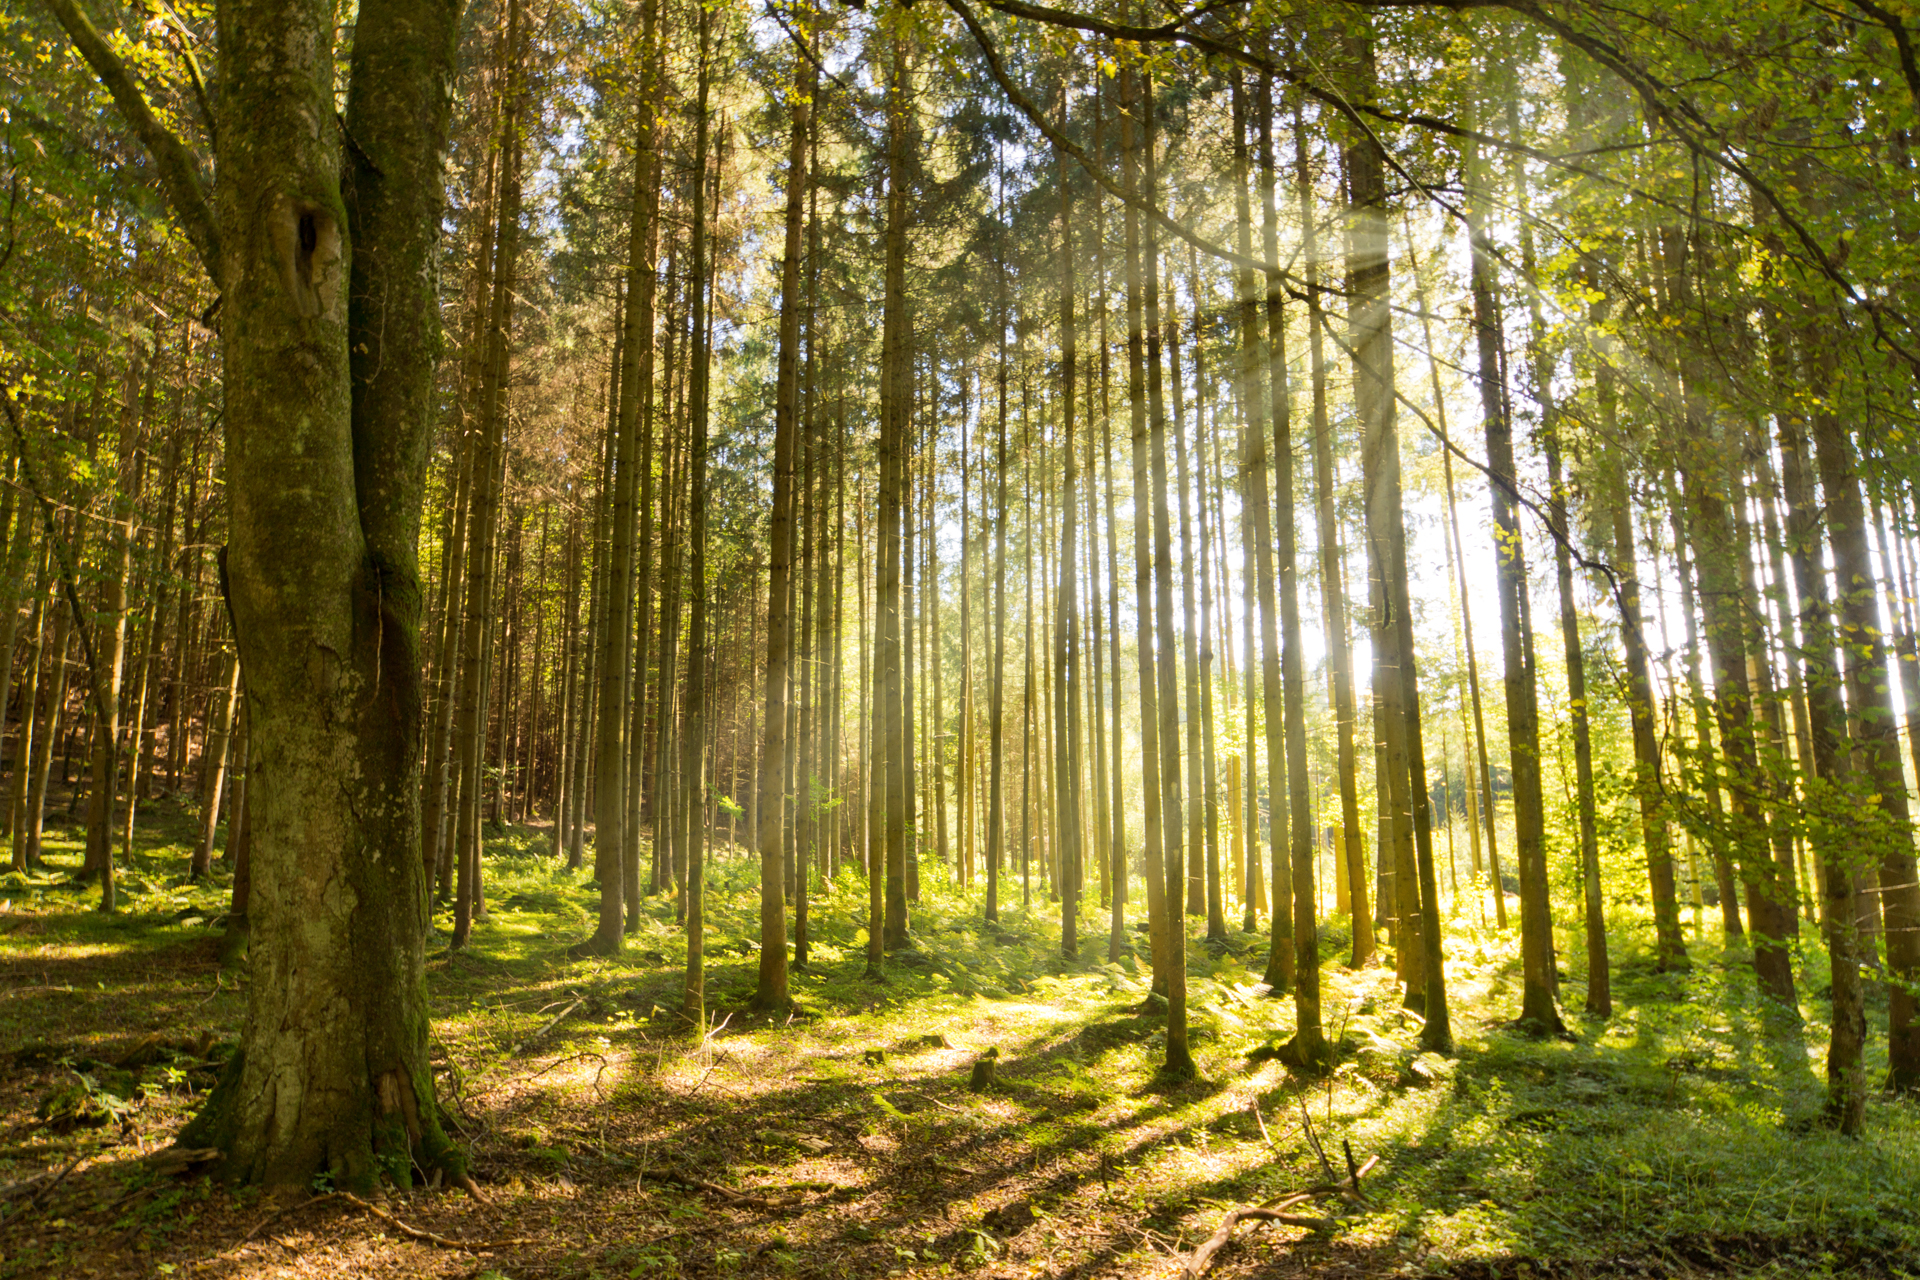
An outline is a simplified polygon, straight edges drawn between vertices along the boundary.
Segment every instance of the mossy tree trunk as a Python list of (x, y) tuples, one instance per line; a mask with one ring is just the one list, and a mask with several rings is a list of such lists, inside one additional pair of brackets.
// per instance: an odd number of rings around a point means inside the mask
[(460, 6), (451, 0), (372, 0), (359, 9), (343, 128), (327, 127), (335, 116), (335, 10), (319, 0), (235, 0), (220, 7), (219, 185), (211, 206), (180, 146), (153, 123), (128, 76), (63, 0), (53, 6), (161, 164), (167, 197), (222, 293), (227, 476), (231, 511), (227, 572), (253, 740), (251, 981), (241, 1049), (181, 1143), (220, 1148), (228, 1179), (305, 1187), (321, 1172), (351, 1186), (437, 1167), (464, 1176), (438, 1122), (429, 1065), (423, 950), (427, 918), (426, 873), (419, 851), (420, 685), (418, 544), (434, 371), (439, 355), (437, 274), (442, 173)]

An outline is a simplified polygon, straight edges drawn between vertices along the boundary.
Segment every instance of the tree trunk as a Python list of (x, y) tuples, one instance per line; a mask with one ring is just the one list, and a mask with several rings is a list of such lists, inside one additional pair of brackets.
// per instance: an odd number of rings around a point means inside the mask
[[(1539, 440), (1547, 464), (1561, 630), (1568, 685), (1568, 718), (1573, 740), (1588, 973), (1585, 1012), (1602, 1017), (1612, 1016), (1608, 952), (1595, 811), (1595, 793), (1584, 655), (1580, 639), (1570, 545), (1573, 532), (1568, 515), (1568, 487), (1564, 481), (1559, 421), (1553, 387), (1553, 366), (1542, 313), (1524, 164), (1515, 156), (1510, 158), (1510, 171), (1519, 213), (1522, 270), (1527, 288), (1529, 319), (1529, 351), (1534, 397), (1541, 413)], [(1513, 137), (1521, 134), (1516, 97), (1507, 98), (1507, 123)]]
[(304, 1188), (322, 1171), (350, 1187), (418, 1167), (465, 1178), (461, 1159), (441, 1134), (430, 1072), (423, 967), (426, 896), (419, 842), (420, 699), (418, 537), (434, 366), (443, 149), (454, 66), (457, 10), (386, 0), (360, 8), (343, 129), (314, 129), (335, 112), (334, 10), (313, 0), (238, 0), (220, 10), (222, 63), (237, 71), (223, 82), (218, 220), (227, 237), (212, 267), (223, 290), (228, 491), (231, 510), (227, 569), (256, 763), (249, 791), (253, 940), (243, 1045), (180, 1145), (222, 1148), (228, 1178)]
[[(1661, 774), (1661, 757), (1645, 637), (1630, 499), (1624, 473), (1617, 466), (1605, 468), (1626, 673), (1625, 688), (1633, 739), (1636, 793), (1654, 913), (1656, 971), (1667, 972), (1685, 966), (1688, 958), (1681, 926)], [(1617, 425), (1611, 371), (1603, 365), (1595, 374), (1603, 421), (1609, 431)]]
[(449, 946), (456, 950), (466, 945), (477, 908), (484, 839), (481, 812), (488, 735), (490, 672), (494, 623), (499, 612), (494, 598), (499, 518), (506, 458), (504, 401), (508, 376), (520, 230), (524, 115), (523, 111), (524, 15), (509, 19), (507, 103), (502, 122), (500, 195), (498, 200), (492, 288), (474, 442), (474, 473), (460, 697), (454, 736), (462, 767), (455, 841), (455, 923)]
[[(1276, 525), (1280, 635), (1279, 657), (1285, 758), (1292, 903), (1293, 984), (1297, 1024), (1290, 1057), (1305, 1068), (1318, 1069), (1329, 1063), (1329, 1051), (1321, 1027), (1315, 872), (1315, 824), (1309, 791), (1299, 604), (1292, 424), (1280, 277), (1270, 272), (1266, 282), (1270, 408), (1274, 436)], [(1259, 151), (1265, 252), (1269, 261), (1279, 261), (1271, 82), (1263, 79), (1258, 104), (1260, 118)], [(1280, 860), (1275, 860), (1275, 883), (1279, 884)], [(1282, 933), (1275, 929), (1275, 944), (1282, 942)]]
[[(1148, 447), (1152, 489), (1154, 613), (1161, 821), (1166, 880), (1167, 985), (1168, 1014), (1166, 1058), (1162, 1070), (1171, 1079), (1189, 1079), (1196, 1073), (1189, 1046), (1186, 1013), (1186, 929), (1180, 901), (1184, 859), (1182, 838), (1179, 727), (1179, 660), (1174, 638), (1171, 538), (1167, 472), (1167, 418), (1163, 393), (1158, 245), (1154, 222), (1146, 224), (1141, 257), (1144, 288), (1147, 392), (1151, 436)], [(1141, 136), (1146, 203), (1159, 207), (1155, 102), (1151, 77), (1146, 77), (1139, 100), (1143, 123)]]
[(1147, 333), (1141, 282), (1141, 235), (1134, 201), (1138, 191), (1137, 118), (1141, 96), (1136, 90), (1132, 68), (1123, 66), (1120, 77), (1121, 109), (1121, 151), (1124, 191), (1125, 292), (1128, 321), (1128, 395), (1130, 415), (1137, 670), (1138, 679), (1146, 878), (1153, 992), (1164, 996), (1170, 982), (1168, 972), (1172, 964), (1169, 917), (1178, 911), (1178, 901), (1168, 904), (1163, 849), (1161, 766), (1155, 649), (1151, 496), (1148, 478), (1149, 441), (1145, 375)]
[[(1792, 567), (1806, 678), (1812, 774), (1807, 781), (1808, 807), (1837, 819), (1815, 829), (1815, 851), (1823, 870), (1823, 935), (1831, 956), (1832, 1008), (1827, 1065), (1826, 1121), (1845, 1135), (1856, 1135), (1863, 1130), (1866, 1084), (1863, 1060), (1867, 1030), (1858, 933), (1853, 906), (1855, 852), (1847, 818), (1863, 811), (1853, 801), (1849, 775), (1856, 769), (1846, 743), (1847, 722), (1841, 671), (1835, 659), (1837, 642), (1821, 547), (1820, 522), (1824, 513), (1814, 489), (1806, 421), (1791, 408), (1774, 416), (1782, 460), (1782, 488), (1787, 510), (1786, 546)], [(1777, 381), (1792, 379), (1794, 370), (1777, 325), (1770, 334), (1770, 361)]]
[[(1891, 680), (1857, 471), (1846, 426), (1836, 413), (1823, 409), (1811, 414), (1811, 429), (1827, 520), (1827, 532), (1834, 568), (1848, 704), (1859, 716), (1852, 765), (1869, 780), (1886, 818), (1884, 830), (1873, 833), (1883, 908), (1888, 979), (1889, 1054), (1888, 1090), (1905, 1094), (1920, 1092), (1920, 998), (1915, 995), (1920, 978), (1920, 889), (1916, 871), (1910, 801), (1899, 751), (1898, 728), (1891, 700)], [(1816, 380), (1830, 381), (1823, 363)]]
[(769, 585), (764, 685), (765, 715), (759, 765), (756, 842), (760, 860), (760, 954), (754, 1007), (773, 1010), (788, 1003), (784, 879), (784, 786), (787, 745), (788, 582), (792, 559), (794, 450), (800, 430), (797, 399), (801, 304), (799, 295), (804, 201), (809, 184), (806, 143), (814, 74), (812, 61), (797, 57), (787, 168), (776, 385), (773, 491), (770, 525)]
[[(1073, 958), (1078, 954), (1079, 868), (1081, 853), (1079, 673), (1080, 628), (1077, 595), (1077, 502), (1078, 460), (1075, 450), (1075, 383), (1077, 356), (1074, 304), (1076, 287), (1073, 268), (1072, 189), (1066, 155), (1056, 154), (1060, 197), (1061, 264), (1060, 307), (1062, 439), (1064, 472), (1061, 511), (1062, 520), (1054, 642), (1054, 754), (1062, 778), (1056, 794), (1061, 879), (1061, 946), (1064, 957)], [(1066, 90), (1061, 90), (1064, 120)]]
[[(1285, 776), (1283, 742), (1285, 729), (1280, 647), (1276, 618), (1272, 520), (1273, 505), (1269, 496), (1267, 435), (1261, 413), (1273, 396), (1284, 396), (1284, 387), (1268, 386), (1273, 370), (1285, 368), (1262, 337), (1258, 285), (1251, 271), (1242, 274), (1240, 314), (1246, 473), (1242, 487), (1243, 521), (1250, 515), (1260, 634), (1261, 691), (1257, 703), (1263, 710), (1265, 762), (1268, 782), (1273, 901), (1270, 942), (1264, 978), (1276, 993), (1292, 988), (1298, 956), (1293, 939), (1292, 877), (1286, 822), (1277, 781)], [(1247, 188), (1244, 141), (1235, 149), (1240, 181), (1236, 183), (1236, 200), (1243, 253), (1250, 247), (1250, 210), (1241, 193)], [(1244, 137), (1244, 89), (1239, 92)], [(1250, 826), (1257, 845), (1258, 824)]]
[(686, 823), (685, 921), (687, 952), (681, 1015), (695, 1027), (705, 1026), (703, 946), (704, 916), (704, 848), (707, 784), (706, 765), (708, 606), (706, 555), (708, 530), (707, 456), (708, 444), (710, 330), (708, 317), (709, 261), (709, 166), (715, 167), (713, 202), (718, 205), (718, 168), (709, 157), (710, 13), (703, 5), (698, 16), (698, 74), (692, 202), (690, 300), (692, 339), (688, 389), (690, 433), (688, 659), (681, 728), (681, 804)]
[[(1495, 252), (1484, 228), (1483, 193), (1469, 207), (1469, 232), (1472, 244), (1472, 292), (1496, 551), (1496, 581), (1499, 594), (1515, 825), (1516, 861), (1520, 882), (1523, 977), (1522, 1019), (1544, 1032), (1558, 1032), (1564, 1027), (1556, 1004), (1554, 962), (1545, 856), (1544, 808), (1541, 794), (1537, 694), (1537, 664), (1533, 647), (1525, 554), (1516, 495), (1516, 475), (1505, 376), (1503, 332), (1493, 265)], [(1478, 151), (1470, 153), (1468, 171), (1479, 178)]]
[(1344, 855), (1352, 921), (1351, 968), (1360, 968), (1374, 954), (1374, 916), (1367, 899), (1364, 844), (1359, 821), (1352, 658), (1348, 631), (1345, 581), (1341, 569), (1341, 539), (1336, 516), (1332, 428), (1327, 405), (1327, 375), (1324, 349), (1325, 313), (1321, 299), (1317, 220), (1304, 130), (1297, 105), (1294, 114), (1296, 164), (1308, 290), (1310, 375), (1312, 388), (1313, 437), (1312, 446), (1323, 620), (1331, 677), (1337, 769), (1341, 801), (1341, 850)]

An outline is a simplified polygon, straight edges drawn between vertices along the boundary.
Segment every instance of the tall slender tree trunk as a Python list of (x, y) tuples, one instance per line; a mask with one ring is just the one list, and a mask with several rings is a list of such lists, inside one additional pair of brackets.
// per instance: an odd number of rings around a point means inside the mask
[(1146, 876), (1154, 993), (1164, 996), (1170, 984), (1169, 971), (1173, 964), (1170, 917), (1178, 913), (1178, 897), (1169, 903), (1165, 872), (1160, 732), (1155, 653), (1152, 510), (1148, 474), (1150, 448), (1145, 368), (1147, 324), (1143, 301), (1140, 228), (1135, 202), (1139, 194), (1137, 124), (1142, 95), (1136, 90), (1134, 70), (1124, 66), (1121, 73), (1121, 151), (1124, 191), (1125, 292), (1128, 323), (1128, 393), (1131, 433), (1136, 635)]
[(455, 844), (455, 923), (450, 945), (457, 950), (468, 942), (477, 898), (483, 836), (479, 803), (483, 784), (487, 726), (487, 679), (494, 617), (495, 554), (507, 420), (504, 410), (520, 237), (524, 113), (524, 17), (516, 2), (507, 39), (510, 70), (501, 144), (502, 167), (494, 248), (493, 291), (489, 308), (473, 464), (475, 468), (460, 695), (454, 735), (461, 757), (462, 793)]
[(1315, 202), (1303, 124), (1297, 104), (1294, 113), (1296, 164), (1308, 290), (1309, 326), (1309, 363), (1312, 393), (1312, 451), (1323, 623), (1331, 678), (1337, 772), (1341, 807), (1341, 850), (1344, 855), (1353, 926), (1350, 965), (1357, 969), (1370, 959), (1375, 948), (1374, 921), (1367, 894), (1364, 842), (1359, 820), (1352, 657), (1348, 631), (1346, 594), (1341, 565), (1341, 540), (1336, 514), (1333, 432), (1327, 402), (1327, 369), (1324, 353), (1325, 313), (1320, 291), (1320, 259)]
[[(1078, 460), (1075, 437), (1077, 350), (1071, 172), (1065, 154), (1056, 155), (1061, 202), (1060, 215), (1061, 254), (1060, 305), (1062, 443), (1064, 472), (1061, 505), (1061, 530), (1054, 646), (1054, 755), (1061, 776), (1056, 795), (1059, 847), (1062, 954), (1070, 959), (1077, 956), (1081, 849), (1082, 839), (1080, 784), (1079, 650), (1080, 632), (1077, 595), (1077, 504)], [(1068, 88), (1062, 87), (1062, 114), (1064, 124)]]
[(708, 291), (710, 287), (709, 168), (715, 168), (713, 199), (718, 204), (719, 176), (711, 155), (709, 122), (711, 14), (703, 5), (698, 15), (698, 81), (695, 119), (690, 278), (691, 345), (688, 378), (689, 447), (688, 574), (689, 611), (687, 676), (683, 701), (681, 740), (681, 804), (686, 824), (685, 923), (687, 953), (681, 1014), (694, 1027), (705, 1025), (703, 941), (708, 690), (707, 683), (708, 613), (707, 554), (708, 522), (707, 472), (710, 342)]
[[(1184, 859), (1179, 731), (1179, 659), (1173, 631), (1173, 577), (1167, 467), (1167, 419), (1163, 385), (1158, 246), (1154, 223), (1148, 222), (1143, 239), (1141, 272), (1144, 285), (1147, 390), (1151, 436), (1149, 447), (1152, 489), (1154, 611), (1160, 760), (1161, 822), (1167, 888), (1165, 906), (1168, 953), (1168, 1027), (1164, 1073), (1174, 1079), (1190, 1079), (1195, 1072), (1188, 1040), (1186, 1013), (1186, 928), (1180, 904)], [(1160, 203), (1156, 155), (1155, 100), (1151, 77), (1144, 79), (1140, 98), (1146, 201), (1157, 209)]]
[(997, 922), (1005, 835), (1005, 720), (1006, 547), (1008, 522), (1007, 483), (1008, 455), (1007, 431), (1008, 363), (1006, 336), (1011, 320), (1007, 305), (1007, 268), (1004, 260), (1005, 248), (1004, 173), (1000, 173), (1001, 224), (995, 229), (999, 238), (1000, 260), (996, 265), (997, 311), (997, 485), (994, 503), (993, 601), (990, 703), (989, 791), (986, 842), (987, 880), (984, 919)]
[[(1585, 660), (1580, 637), (1571, 552), (1572, 529), (1568, 513), (1568, 487), (1564, 479), (1559, 419), (1553, 384), (1553, 369), (1540, 302), (1535, 247), (1524, 164), (1515, 156), (1509, 163), (1519, 217), (1522, 272), (1528, 300), (1530, 362), (1534, 397), (1541, 413), (1539, 441), (1547, 464), (1560, 623), (1568, 689), (1568, 718), (1573, 740), (1588, 976), (1584, 1011), (1603, 1018), (1612, 1016), (1608, 950), (1596, 820), (1596, 806)], [(1520, 137), (1517, 97), (1509, 97), (1506, 110), (1509, 133)]]
[(754, 1005), (767, 1010), (782, 1007), (788, 1002), (782, 823), (787, 744), (787, 706), (788, 586), (792, 557), (794, 449), (799, 432), (798, 411), (801, 240), (808, 178), (806, 140), (814, 74), (812, 61), (799, 57), (796, 66), (787, 172), (775, 404), (775, 441), (764, 687), (765, 716), (759, 764), (756, 844), (760, 859), (760, 961)]
[[(1467, 207), (1472, 258), (1472, 296), (1496, 551), (1496, 580), (1500, 604), (1511, 775), (1514, 801), (1516, 857), (1520, 882), (1523, 976), (1522, 1021), (1553, 1033), (1564, 1029), (1555, 999), (1554, 963), (1545, 858), (1544, 810), (1541, 792), (1536, 673), (1525, 555), (1516, 496), (1516, 475), (1504, 371), (1504, 342), (1493, 271), (1494, 250), (1484, 228), (1484, 193), (1477, 193)], [(1478, 152), (1469, 152), (1468, 171), (1479, 178)]]
[[(1631, 504), (1624, 471), (1615, 467), (1605, 469), (1624, 655), (1626, 694), (1634, 746), (1635, 780), (1643, 846), (1648, 865), (1650, 894), (1654, 909), (1656, 970), (1665, 973), (1688, 963), (1681, 923), (1661, 775), (1661, 759), (1644, 627)], [(1595, 375), (1603, 420), (1610, 433), (1618, 424), (1611, 369), (1602, 366)]]
[[(1315, 825), (1310, 797), (1304, 705), (1304, 666), (1301, 651), (1291, 397), (1289, 393), (1281, 283), (1277, 274), (1269, 274), (1266, 283), (1266, 317), (1268, 324), (1269, 402), (1274, 440), (1281, 681), (1292, 901), (1293, 984), (1297, 1022), (1291, 1057), (1302, 1065), (1319, 1069), (1330, 1057), (1321, 1026), (1315, 871)], [(1259, 160), (1263, 210), (1263, 244), (1268, 261), (1279, 261), (1271, 82), (1263, 79), (1257, 107), (1260, 115)]]
[(642, 894), (657, 886), (658, 823), (649, 832), (648, 884), (643, 887), (640, 854), (641, 829), (647, 820), (646, 781), (648, 712), (658, 714), (649, 697), (649, 667), (653, 643), (656, 509), (655, 462), (658, 415), (656, 343), (662, 154), (666, 131), (666, 103), (671, 92), (666, 75), (668, 41), (661, 28), (659, 5), (656, 0), (643, 6), (640, 54), (644, 65), (636, 113), (636, 209), (644, 222), (638, 270), (630, 272), (629, 287), (634, 313), (625, 333), (634, 350), (633, 379), (629, 392), (638, 405), (635, 528), (634, 541), (634, 640), (628, 684), (631, 696), (625, 752), (623, 837), (621, 850), (625, 927), (628, 934), (639, 930)]
[[(1849, 775), (1855, 768), (1846, 743), (1847, 716), (1843, 698), (1843, 674), (1835, 656), (1838, 645), (1821, 546), (1820, 521), (1825, 513), (1815, 493), (1806, 420), (1791, 407), (1774, 418), (1782, 461), (1782, 491), (1787, 510), (1786, 547), (1792, 567), (1806, 678), (1812, 774), (1807, 783), (1809, 808), (1836, 814), (1853, 810)], [(1845, 1135), (1856, 1135), (1864, 1129), (1866, 1085), (1863, 1057), (1867, 1031), (1858, 929), (1853, 907), (1855, 854), (1844, 820), (1817, 831), (1814, 848), (1822, 867), (1823, 933), (1830, 955), (1832, 1006), (1827, 1064), (1826, 1121)], [(1784, 348), (1777, 316), (1770, 335), (1770, 362), (1776, 381), (1794, 379), (1794, 363)]]
[[(1271, 498), (1268, 485), (1268, 442), (1262, 413), (1283, 390), (1267, 384), (1274, 368), (1284, 369), (1263, 340), (1258, 285), (1250, 270), (1241, 277), (1241, 327), (1245, 468), (1242, 497), (1243, 511), (1252, 517), (1251, 555), (1255, 568), (1260, 636), (1261, 691), (1256, 703), (1263, 711), (1266, 776), (1268, 780), (1273, 902), (1271, 936), (1264, 979), (1276, 993), (1291, 990), (1298, 955), (1293, 940), (1292, 878), (1287, 822), (1278, 780), (1285, 777), (1284, 746), (1285, 727), (1280, 648), (1276, 617)], [(1251, 246), (1251, 209), (1241, 194), (1248, 182), (1235, 183), (1243, 253)], [(1247, 176), (1244, 141), (1236, 149), (1236, 165), (1242, 179)], [(1247, 124), (1244, 93), (1241, 89), (1243, 126)]]
[(904, 508), (907, 489), (907, 441), (912, 395), (912, 341), (905, 281), (909, 208), (907, 153), (912, 91), (909, 47), (904, 34), (890, 39), (888, 96), (887, 183), (880, 427), (882, 443), (879, 535), (881, 550), (877, 621), (879, 626), (878, 667), (881, 677), (877, 709), (886, 739), (884, 948), (904, 947), (908, 928), (907, 887), (908, 792), (912, 784), (905, 700), (905, 665), (909, 658), (904, 625)]
[[(1398, 447), (1387, 302), (1389, 278), (1383, 164), (1365, 142), (1348, 145), (1345, 156), (1349, 209), (1347, 240), (1349, 309), (1356, 405), (1361, 424), (1366, 541), (1372, 617), (1373, 683), (1379, 741), (1382, 872), (1391, 864), (1392, 911), (1390, 935), (1396, 948), (1396, 970), (1406, 985), (1406, 1006), (1424, 1010), (1426, 981), (1419, 881), (1415, 870), (1414, 809), (1421, 781), (1411, 771), (1407, 669), (1412, 655), (1403, 650), (1399, 616), (1405, 565), (1394, 553), (1403, 546)], [(1363, 56), (1371, 66), (1370, 44)]]
[[(1920, 1092), (1920, 912), (1910, 801), (1899, 751), (1898, 726), (1891, 700), (1891, 678), (1857, 470), (1847, 429), (1837, 414), (1823, 407), (1812, 414), (1810, 427), (1827, 518), (1826, 526), (1837, 586), (1836, 600), (1848, 702), (1858, 715), (1852, 766), (1868, 779), (1886, 816), (1885, 831), (1875, 833), (1888, 974), (1889, 1062), (1887, 1089), (1904, 1095)], [(1831, 381), (1824, 364), (1826, 353), (1813, 343), (1819, 382)]]

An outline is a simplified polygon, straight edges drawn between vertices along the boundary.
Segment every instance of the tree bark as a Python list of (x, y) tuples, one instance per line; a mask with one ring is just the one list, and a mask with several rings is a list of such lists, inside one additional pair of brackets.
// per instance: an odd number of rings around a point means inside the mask
[[(1516, 474), (1503, 359), (1503, 333), (1493, 267), (1494, 249), (1484, 229), (1484, 193), (1469, 204), (1473, 307), (1494, 529), (1515, 824), (1516, 863), (1520, 881), (1523, 984), (1521, 1020), (1546, 1033), (1565, 1029), (1556, 1004), (1551, 919), (1546, 878), (1544, 813), (1541, 793), (1537, 695), (1537, 662), (1534, 654), (1525, 553), (1515, 493)], [(1479, 179), (1478, 152), (1470, 151), (1468, 171)]]
[(692, 203), (690, 299), (692, 339), (688, 389), (690, 434), (688, 663), (682, 713), (680, 786), (686, 826), (685, 921), (687, 953), (681, 1015), (697, 1028), (705, 1024), (703, 953), (707, 730), (709, 692), (707, 686), (708, 608), (707, 566), (708, 510), (707, 476), (710, 340), (708, 297), (710, 282), (708, 169), (714, 167), (713, 204), (718, 205), (718, 166), (710, 159), (709, 122), (711, 13), (702, 5), (698, 19), (698, 73)]
[(1375, 951), (1374, 918), (1367, 894), (1364, 842), (1359, 821), (1353, 678), (1344, 576), (1341, 571), (1341, 539), (1336, 516), (1333, 435), (1327, 404), (1327, 371), (1324, 351), (1325, 312), (1321, 297), (1317, 220), (1304, 130), (1297, 105), (1294, 114), (1297, 178), (1308, 289), (1310, 374), (1312, 391), (1312, 451), (1323, 619), (1331, 678), (1337, 772), (1341, 807), (1341, 850), (1345, 861), (1352, 925), (1350, 967), (1362, 967)]
[[(1304, 677), (1299, 606), (1292, 411), (1285, 346), (1285, 325), (1279, 276), (1270, 273), (1266, 280), (1270, 406), (1274, 440), (1282, 714), (1284, 736), (1292, 903), (1293, 985), (1297, 1026), (1290, 1057), (1302, 1066), (1317, 1070), (1327, 1065), (1330, 1056), (1321, 1025), (1315, 870), (1315, 824), (1310, 797), (1304, 705)], [(1272, 142), (1273, 106), (1270, 81), (1263, 79), (1258, 107), (1260, 115), (1259, 155), (1263, 211), (1264, 247), (1269, 260), (1278, 261), (1275, 155)], [(1275, 860), (1275, 883), (1279, 883), (1280, 863)], [(1275, 944), (1283, 939), (1276, 928)]]

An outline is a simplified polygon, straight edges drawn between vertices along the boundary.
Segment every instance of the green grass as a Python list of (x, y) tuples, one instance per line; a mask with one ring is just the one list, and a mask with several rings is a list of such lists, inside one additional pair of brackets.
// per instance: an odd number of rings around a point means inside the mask
[[(1220, 1255), (1213, 1274), (1234, 1275), (1282, 1247), (1300, 1261), (1339, 1259), (1365, 1273), (1499, 1267), (1521, 1258), (1604, 1270), (1620, 1259), (1739, 1274), (1909, 1274), (1920, 1257), (1920, 1107), (1873, 1098), (1865, 1138), (1845, 1140), (1821, 1128), (1824, 958), (1809, 935), (1798, 954), (1802, 1021), (1762, 1007), (1742, 953), (1701, 938), (1689, 971), (1659, 976), (1626, 935), (1618, 946), (1613, 1019), (1578, 1019), (1580, 959), (1565, 956), (1569, 1038), (1531, 1039), (1506, 1024), (1517, 1011), (1518, 941), (1456, 916), (1446, 938), (1457, 1047), (1452, 1059), (1417, 1052), (1417, 1021), (1399, 1009), (1389, 970), (1343, 971), (1343, 926), (1323, 936), (1327, 1025), (1348, 1047), (1330, 1078), (1296, 1078), (1264, 1051), (1292, 1034), (1293, 1005), (1258, 986), (1266, 939), (1235, 932), (1223, 947), (1189, 943), (1189, 994), (1199, 1080), (1171, 1085), (1158, 1076), (1165, 1020), (1148, 998), (1144, 960), (1106, 961), (1104, 918), (1083, 922), (1080, 959), (1059, 956), (1057, 905), (1009, 906), (996, 926), (929, 868), (909, 950), (889, 958), (883, 982), (865, 976), (865, 883), (851, 872), (810, 901), (812, 965), (793, 975), (794, 1016), (760, 1017), (747, 1010), (757, 968), (757, 863), (733, 853), (714, 864), (707, 899), (707, 1026), (692, 1034), (678, 1022), (684, 951), (671, 900), (650, 899), (619, 957), (572, 962), (565, 948), (591, 930), (597, 895), (587, 878), (548, 859), (545, 833), (511, 829), (489, 843), (486, 914), (464, 952), (431, 951), (428, 968), (444, 1102), (483, 1176), (573, 1259), (556, 1274), (629, 1274), (629, 1267), (761, 1274), (929, 1274), (1049, 1259), (1052, 1267), (1135, 1275), (1203, 1239), (1226, 1210), (1323, 1179), (1307, 1129), (1339, 1167), (1343, 1144), (1382, 1163), (1327, 1237), (1268, 1230)], [(211, 944), (225, 888), (183, 883), (186, 852), (162, 812), (123, 881), (125, 910), (106, 918), (61, 878), (78, 860), (70, 840), (50, 844), (51, 870), (6, 884), (0, 966), (15, 985), (0, 1010), (0, 1044), (48, 1046), (35, 1067), (17, 1057), (0, 1086), (9, 1145), (37, 1140), (31, 1113), (60, 1072), (106, 1061), (154, 1028), (234, 1035), (243, 1009), (242, 978), (217, 970)], [(634, 1180), (667, 1157), (742, 1188), (824, 1180), (864, 1197), (770, 1221), (737, 1221), (666, 1244), (590, 1238), (548, 1210), (570, 1185), (679, 1221), (652, 1196), (707, 1214), (697, 1197)], [(196, 1078), (155, 1062), (132, 1104), (137, 1129), (158, 1141), (191, 1112)], [(982, 1096), (964, 1088), (973, 1060), (996, 1049), (999, 1086)]]

